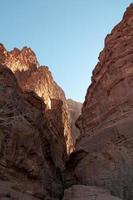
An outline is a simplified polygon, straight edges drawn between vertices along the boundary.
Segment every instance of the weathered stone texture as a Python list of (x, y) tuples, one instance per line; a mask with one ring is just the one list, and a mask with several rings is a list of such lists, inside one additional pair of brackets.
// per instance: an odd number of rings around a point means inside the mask
[(95, 129), (102, 125), (107, 124), (112, 120), (116, 120), (123, 116), (132, 109), (132, 98), (133, 94), (132, 90), (133, 76), (133, 58), (132, 60), (133, 54), (133, 4), (128, 9), (124, 16), (122, 21), (112, 30), (111, 34), (108, 35), (105, 40), (105, 47), (100, 54), (98, 63), (93, 71), (92, 82), (87, 91), (86, 97), (82, 111), (82, 114), (77, 123), (80, 128), (81, 132), (86, 134), (87, 133), (91, 135), (94, 129)]
[(111, 195), (108, 190), (107, 190), (100, 188), (92, 186), (78, 185), (74, 185), (70, 188), (65, 190), (64, 196), (63, 200), (122, 200), (118, 198)]
[[(0, 65), (0, 186), (0, 194), (2, 198), (10, 196), (11, 199), (16, 198), (20, 200), (23, 194), (25, 199), (35, 199), (37, 198), (54, 200), (61, 198), (63, 191), (61, 174), (64, 169), (67, 157), (66, 150), (66, 146), (64, 136), (64, 128), (62, 114), (62, 100), (52, 100), (51, 109), (47, 109), (41, 98), (32, 92), (22, 92), (13, 73), (6, 67)], [(26, 196), (30, 194), (30, 198)], [(32, 196), (37, 197), (32, 198)]]
[(51, 99), (53, 99), (62, 100), (63, 102), (62, 110), (64, 111), (62, 113), (64, 121), (63, 123), (64, 125), (64, 135), (66, 140), (67, 150), (69, 154), (74, 150), (74, 146), (73, 141), (71, 130), (70, 117), (66, 100), (64, 92), (57, 84), (53, 79), (52, 75), (47, 66), (40, 66), (37, 60), (35, 53), (29, 48), (25, 47), (21, 50), (15, 48), (11, 51), (10, 52), (6, 50), (4, 46), (0, 43), (0, 64), (3, 64), (10, 68), (15, 75), (19, 84), (23, 91), (34, 91), (38, 96), (42, 98), (48, 109), (51, 108)]
[(98, 63), (93, 72), (91, 85), (89, 86), (83, 106), (81, 115), (75, 124), (80, 128), (81, 136), (77, 143), (75, 152), (68, 163), (69, 179), (66, 183), (67, 187), (74, 183), (86, 185), (94, 185), (109, 189), (113, 195), (117, 196), (125, 200), (129, 200), (133, 199), (133, 140), (133, 87), (133, 5), (131, 4), (124, 15), (122, 20), (105, 39), (105, 47), (100, 54)]

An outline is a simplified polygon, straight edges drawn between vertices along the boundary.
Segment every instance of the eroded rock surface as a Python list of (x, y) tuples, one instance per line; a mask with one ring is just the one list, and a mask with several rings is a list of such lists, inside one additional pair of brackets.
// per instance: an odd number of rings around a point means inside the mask
[(19, 84), (23, 91), (33, 91), (40, 97), (41, 97), (46, 105), (47, 109), (51, 109), (51, 99), (53, 99), (62, 100), (63, 102), (62, 110), (64, 111), (62, 113), (64, 121), (63, 123), (64, 125), (64, 135), (66, 140), (67, 148), (67, 152), (70, 154), (74, 149), (74, 145), (71, 130), (70, 117), (66, 100), (64, 92), (57, 84), (53, 79), (52, 75), (47, 66), (40, 66), (37, 60), (35, 53), (29, 48), (25, 47), (21, 50), (20, 50), (16, 48), (10, 52), (6, 50), (4, 46), (0, 43), (0, 64), (4, 64), (9, 68), (10, 68), (15, 75)]
[(105, 47), (100, 54), (98, 63), (93, 71), (92, 82), (88, 89), (82, 111), (82, 114), (77, 123), (79, 126), (82, 133), (93, 135), (93, 130), (103, 125), (107, 126), (107, 124), (112, 123), (113, 120), (117, 120), (123, 116), (128, 112), (132, 111), (132, 98), (133, 66), (133, 59), (132, 61), (133, 53), (133, 4), (128, 9), (124, 15), (123, 20), (112, 30), (111, 34), (108, 35), (105, 40)]
[(2, 43), (1, 45), (0, 43), (0, 64), (4, 64), (12, 70), (12, 71), (15, 75), (20, 85), (22, 89), (23, 88), (25, 84), (25, 80), (29, 77), (32, 72), (36, 70), (36, 69), (39, 65), (39, 64), (36, 57), (35, 53), (29, 48), (25, 47), (21, 50), (17, 49), (19, 48), (14, 48), (12, 51), (8, 52)]
[(113, 195), (117, 196), (125, 200), (133, 200), (133, 122), (133, 67), (133, 4), (131, 4), (124, 15), (122, 20), (105, 39), (105, 47), (100, 54), (98, 63), (93, 71), (92, 82), (87, 92), (84, 104), (83, 103), (82, 113), (76, 123), (80, 130), (81, 134), (76, 146), (76, 151), (71, 155), (70, 160), (67, 165), (69, 173), (67, 175), (66, 187), (67, 187), (73, 184), (94, 185), (109, 189)]
[(70, 115), (69, 115), (67, 103), (64, 92), (54, 81), (50, 71), (49, 71), (48, 67), (41, 66), (34, 72), (31, 75), (25, 82), (25, 90), (28, 91), (32, 90), (35, 91), (36, 94), (41, 97), (47, 106), (48, 109), (51, 109), (51, 103), (52, 99), (62, 100), (63, 104), (62, 109), (63, 116), (64, 122), (63, 120), (64, 130), (64, 135), (66, 140), (67, 150), (68, 154), (74, 150), (73, 138), (72, 137), (71, 126)]
[(64, 196), (63, 200), (120, 200), (122, 199), (112, 196), (109, 192), (109, 191), (104, 189), (92, 186), (78, 185), (74, 185), (70, 188), (65, 190)]
[(13, 73), (7, 67), (0, 65), (0, 199), (18, 199), (16, 200), (37, 199), (58, 200), (62, 197), (63, 191), (62, 179), (61, 174), (64, 169), (65, 163), (67, 158), (65, 141), (64, 136), (64, 128), (62, 114), (62, 108), (63, 102), (60, 100), (51, 100), (51, 110), (47, 109), (41, 98), (32, 92), (22, 92)]

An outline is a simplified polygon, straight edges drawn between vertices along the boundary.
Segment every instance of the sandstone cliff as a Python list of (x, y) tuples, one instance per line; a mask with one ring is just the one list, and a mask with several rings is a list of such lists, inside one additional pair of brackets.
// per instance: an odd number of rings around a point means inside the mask
[(67, 148), (68, 153), (72, 152), (74, 148), (71, 130), (70, 117), (66, 100), (64, 92), (56, 83), (53, 79), (53, 78), (50, 71), (49, 71), (48, 67), (44, 66), (40, 66), (37, 60), (35, 53), (29, 48), (25, 47), (21, 50), (20, 50), (16, 48), (12, 51), (8, 52), (2, 44), (0, 44), (0, 63), (5, 65), (10, 68), (15, 75), (19, 84), (23, 91), (34, 91), (38, 96), (42, 98), (48, 109), (52, 108), (51, 107), (51, 100), (53, 99), (62, 100), (63, 104), (62, 108), (63, 112), (62, 113), (64, 121), (63, 120), (64, 128), (64, 135), (66, 140)]
[(133, 37), (132, 35), (133, 29), (133, 4), (128, 9), (124, 15), (123, 20), (112, 30), (111, 34), (108, 35), (105, 40), (105, 48), (100, 54), (98, 63), (93, 71), (92, 82), (88, 89), (85, 100), (81, 116), (78, 121), (77, 125), (79, 124), (81, 132), (84, 133), (94, 134), (92, 130), (102, 125), (107, 124), (112, 120), (120, 118), (130, 110), (132, 105), (132, 78), (133, 70), (132, 72), (133, 61), (132, 63), (133, 49), (132, 41)]
[(77, 120), (81, 113), (82, 103), (75, 101), (71, 99), (67, 99), (67, 103), (69, 112), (70, 114), (71, 126), (73, 138), (74, 142), (75, 140), (75, 143), (78, 138), (80, 134), (80, 133), (79, 129), (75, 126), (76, 119)]
[(81, 134), (76, 146), (76, 151), (71, 156), (67, 166), (69, 173), (67, 173), (66, 182), (66, 186), (68, 187), (73, 184), (91, 185), (99, 186), (108, 189), (114, 195), (120, 197), (125, 200), (133, 200), (133, 194), (132, 190), (133, 186), (133, 125), (132, 121), (133, 119), (133, 47), (133, 4), (131, 4), (125, 13), (122, 20), (105, 39), (105, 46), (99, 57), (99, 61), (93, 72), (91, 85), (89, 86), (83, 106), (81, 115), (76, 123), (80, 130)]
[(62, 106), (63, 104), (61, 100), (52, 100), (51, 105), (51, 109), (47, 109), (41, 98), (32, 92), (22, 92), (13, 73), (5, 66), (0, 65), (0, 199), (18, 199), (16, 200), (43, 199), (57, 200), (62, 197), (63, 191), (61, 174), (64, 169), (67, 157), (65, 140), (64, 137), (64, 128), (62, 114)]

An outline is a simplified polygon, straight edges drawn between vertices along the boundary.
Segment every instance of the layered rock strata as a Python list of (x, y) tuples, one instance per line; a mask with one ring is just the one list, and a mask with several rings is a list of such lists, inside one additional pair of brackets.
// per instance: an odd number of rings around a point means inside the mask
[(91, 85), (89, 86), (83, 106), (81, 115), (75, 124), (79, 127), (81, 135), (77, 143), (75, 152), (71, 156), (67, 165), (69, 173), (67, 173), (66, 182), (66, 188), (73, 184), (77, 184), (97, 186), (108, 189), (112, 194), (125, 200), (129, 200), (133, 199), (133, 190), (132, 192), (133, 184), (133, 122), (132, 124), (133, 116), (133, 66), (133, 4), (131, 4), (125, 13), (122, 20), (105, 39), (105, 47), (100, 54), (98, 63), (93, 72)]
[(81, 129), (82, 134), (87, 133), (93, 136), (93, 130), (103, 125), (107, 126), (111, 121), (119, 119), (132, 109), (132, 81), (133, 69), (132, 71), (133, 62), (132, 58), (133, 54), (133, 46), (132, 42), (133, 38), (133, 4), (127, 10), (124, 16), (122, 21), (112, 30), (111, 34), (108, 35), (105, 40), (105, 47), (100, 54), (98, 63), (93, 71), (92, 82), (88, 89), (82, 111), (82, 114), (78, 121), (77, 126), (79, 125), (80, 131)]
[(0, 43), (0, 63), (5, 65), (12, 70), (16, 77), (20, 87), (21, 87), (23, 91), (33, 91), (40, 97), (41, 97), (46, 105), (47, 109), (51, 109), (51, 99), (53, 99), (62, 100), (63, 102), (62, 110), (64, 111), (62, 113), (64, 121), (63, 123), (64, 125), (64, 134), (66, 141), (68, 154), (73, 151), (74, 147), (71, 129), (70, 118), (69, 111), (68, 113), (68, 108), (64, 92), (56, 83), (53, 79), (53, 78), (50, 71), (49, 71), (48, 67), (44, 66), (40, 66), (37, 60), (35, 53), (29, 48), (25, 47), (21, 50), (15, 48), (11, 51), (10, 52), (6, 50), (4, 46)]
[(62, 178), (61, 174), (64, 169), (67, 157), (65, 140), (64, 137), (64, 128), (62, 114), (62, 108), (63, 102), (60, 100), (51, 100), (51, 109), (46, 109), (46, 105), (43, 103), (42, 99), (32, 92), (22, 92), (13, 73), (5, 66), (0, 65), (0, 199), (13, 199), (22, 200), (37, 199), (58, 200), (62, 197), (63, 191)]

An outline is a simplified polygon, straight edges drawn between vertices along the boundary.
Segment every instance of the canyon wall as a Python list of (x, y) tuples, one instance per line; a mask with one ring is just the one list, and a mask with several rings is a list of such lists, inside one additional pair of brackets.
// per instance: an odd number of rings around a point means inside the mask
[(62, 115), (62, 110), (63, 102), (60, 100), (52, 100), (51, 105), (51, 109), (47, 109), (42, 99), (32, 92), (24, 92), (21, 90), (13, 73), (5, 66), (0, 65), (0, 199), (15, 199), (19, 200), (42, 199), (58, 200), (62, 197), (63, 193), (62, 179), (61, 174), (65, 167), (65, 163), (67, 159), (66, 143), (64, 137), (64, 127)]
[(92, 82), (88, 89), (82, 111), (82, 114), (78, 121), (77, 126), (78, 124), (82, 133), (93, 135), (93, 131), (100, 126), (107, 125), (113, 120), (121, 118), (125, 114), (130, 110), (132, 110), (132, 87), (133, 63), (132, 59), (133, 53), (133, 45), (132, 43), (133, 35), (132, 31), (133, 27), (133, 8), (132, 4), (128, 9), (124, 15), (123, 20), (112, 30), (111, 34), (107, 35), (105, 42), (105, 47), (99, 56), (99, 61), (94, 70), (92, 78)]
[(63, 117), (64, 131), (64, 135), (66, 140), (67, 150), (68, 154), (73, 151), (74, 147), (71, 128), (70, 117), (68, 110), (67, 102), (65, 96), (64, 92), (57, 84), (53, 79), (52, 75), (47, 66), (40, 66), (37, 60), (35, 53), (29, 48), (25, 47), (21, 50), (14, 48), (11, 52), (7, 51), (3, 44), (0, 44), (0, 63), (7, 66), (9, 68), (10, 68), (15, 75), (19, 84), (19, 85), (23, 91), (33, 91), (40, 97), (41, 97), (46, 105), (47, 109), (51, 109), (51, 100), (54, 99), (58, 100), (62, 100), (63, 104), (62, 108), (63, 112), (62, 113)]
[[(21, 50), (15, 49), (9, 53), (1, 43), (0, 48), (0, 148), (0, 200), (10, 199), (19, 200), (35, 200), (39, 199), (48, 200), (111, 200), (133, 200), (133, 99), (133, 30), (133, 4), (131, 4), (125, 13), (122, 20), (105, 39), (105, 46), (99, 57), (99, 61), (93, 72), (92, 78), (92, 82), (87, 91), (81, 114), (75, 125), (80, 129), (80, 135), (77, 140), (76, 147), (74, 153), (74, 144), (71, 131), (70, 119), (67, 102), (63, 91), (54, 81), (48, 67), (44, 66), (40, 66), (34, 53), (31, 49), (26, 47)], [(73, 108), (70, 103), (69, 110)], [(67, 155), (70, 154), (69, 161)]]
[(131, 4), (125, 13), (122, 20), (105, 39), (105, 46), (99, 57), (99, 61), (94, 70), (92, 76), (92, 82), (88, 89), (83, 106), (81, 115), (77, 121), (76, 124), (80, 131), (81, 135), (77, 143), (75, 152), (71, 154), (70, 159), (67, 165), (68, 172), (66, 178), (66, 187), (69, 187), (74, 184), (82, 185), (95, 186), (101, 187), (109, 190), (114, 195), (126, 200), (133, 200), (133, 122), (132, 124), (133, 118), (133, 4)]

